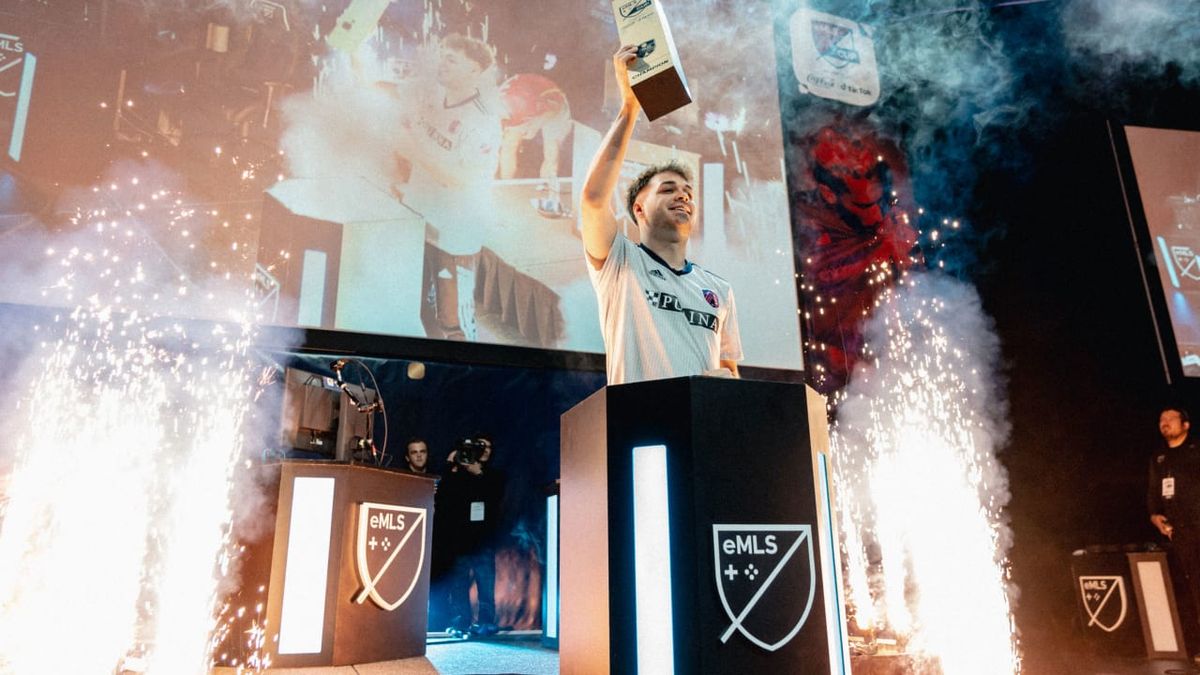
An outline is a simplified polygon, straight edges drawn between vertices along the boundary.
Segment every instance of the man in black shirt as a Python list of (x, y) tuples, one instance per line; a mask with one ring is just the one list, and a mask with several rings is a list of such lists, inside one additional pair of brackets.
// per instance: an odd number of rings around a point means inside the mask
[(1189, 601), (1177, 603), (1185, 616), (1184, 622), (1185, 634), (1193, 651), (1197, 650), (1197, 638), (1200, 634), (1200, 624), (1196, 623), (1200, 615), (1200, 442), (1189, 436), (1190, 423), (1187, 411), (1171, 406), (1160, 411), (1159, 430), (1165, 441), (1165, 446), (1154, 453), (1150, 462), (1148, 493), (1148, 509), (1152, 523), (1171, 543), (1172, 562), (1183, 578)]
[[(439, 487), (437, 521), (444, 535), (443, 542), (454, 561), (451, 565), (449, 587), (452, 620), (449, 633), (488, 636), (497, 633), (494, 592), (495, 576), (495, 548), (501, 534), (500, 521), (506, 483), (503, 474), (489, 464), (492, 452), (492, 440), (484, 435), (459, 440), (449, 458), (450, 465)], [(477, 589), (478, 620), (473, 622), (469, 592), (473, 582)]]

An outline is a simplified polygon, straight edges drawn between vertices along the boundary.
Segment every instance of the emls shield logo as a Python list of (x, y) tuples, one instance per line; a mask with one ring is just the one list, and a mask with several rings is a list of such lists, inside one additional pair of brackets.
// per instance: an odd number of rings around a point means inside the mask
[(816, 576), (811, 525), (753, 524), (713, 524), (713, 543), (716, 583), (721, 602), (731, 622), (720, 637), (722, 643), (727, 642), (735, 631), (764, 650), (775, 651), (787, 644), (803, 627), (811, 611), (816, 591)]
[(1095, 626), (1107, 632), (1112, 632), (1122, 625), (1127, 612), (1127, 600), (1124, 579), (1120, 576), (1080, 576), (1079, 581), (1084, 607), (1089, 618), (1088, 627)]
[(427, 519), (426, 509), (420, 508), (365, 502), (359, 504), (356, 552), (359, 580), (363, 588), (353, 599), (361, 604), (369, 597), (382, 609), (390, 611), (401, 605), (409, 596), (416, 585), (425, 559), (425, 534)]

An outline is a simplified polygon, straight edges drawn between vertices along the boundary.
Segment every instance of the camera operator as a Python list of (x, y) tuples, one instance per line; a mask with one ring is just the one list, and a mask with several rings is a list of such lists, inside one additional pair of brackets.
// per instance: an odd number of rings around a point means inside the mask
[[(491, 636), (497, 632), (495, 609), (495, 548), (500, 535), (501, 505), (504, 498), (505, 482), (503, 474), (488, 464), (493, 451), (491, 438), (483, 434), (459, 440), (448, 458), (449, 466), (439, 487), (438, 529), (444, 533), (442, 540), (453, 560), (450, 573), (450, 614), (453, 618), (447, 632), (459, 635)], [(473, 622), (469, 593), (472, 582), (477, 586), (478, 618)]]

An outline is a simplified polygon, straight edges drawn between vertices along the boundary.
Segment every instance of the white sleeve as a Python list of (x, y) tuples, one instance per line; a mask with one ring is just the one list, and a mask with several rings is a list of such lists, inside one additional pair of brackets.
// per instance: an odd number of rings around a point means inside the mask
[(743, 360), (743, 354), (739, 330), (733, 289), (731, 286), (727, 293), (728, 307), (727, 314), (720, 328), (720, 360), (731, 360), (737, 362)]
[(634, 245), (623, 235), (619, 233), (615, 236), (607, 258), (598, 270), (587, 259), (588, 255), (585, 248), (585, 262), (589, 275), (590, 280), (598, 296), (602, 299), (616, 287), (620, 281), (622, 275), (626, 270), (630, 248)]

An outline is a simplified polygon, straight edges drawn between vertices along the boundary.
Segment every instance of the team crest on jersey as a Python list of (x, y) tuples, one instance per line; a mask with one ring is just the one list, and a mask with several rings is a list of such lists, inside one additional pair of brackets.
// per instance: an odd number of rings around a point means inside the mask
[(714, 309), (719, 308), (720, 304), (719, 296), (713, 291), (709, 289), (702, 289), (703, 296), (710, 306), (712, 306)]

